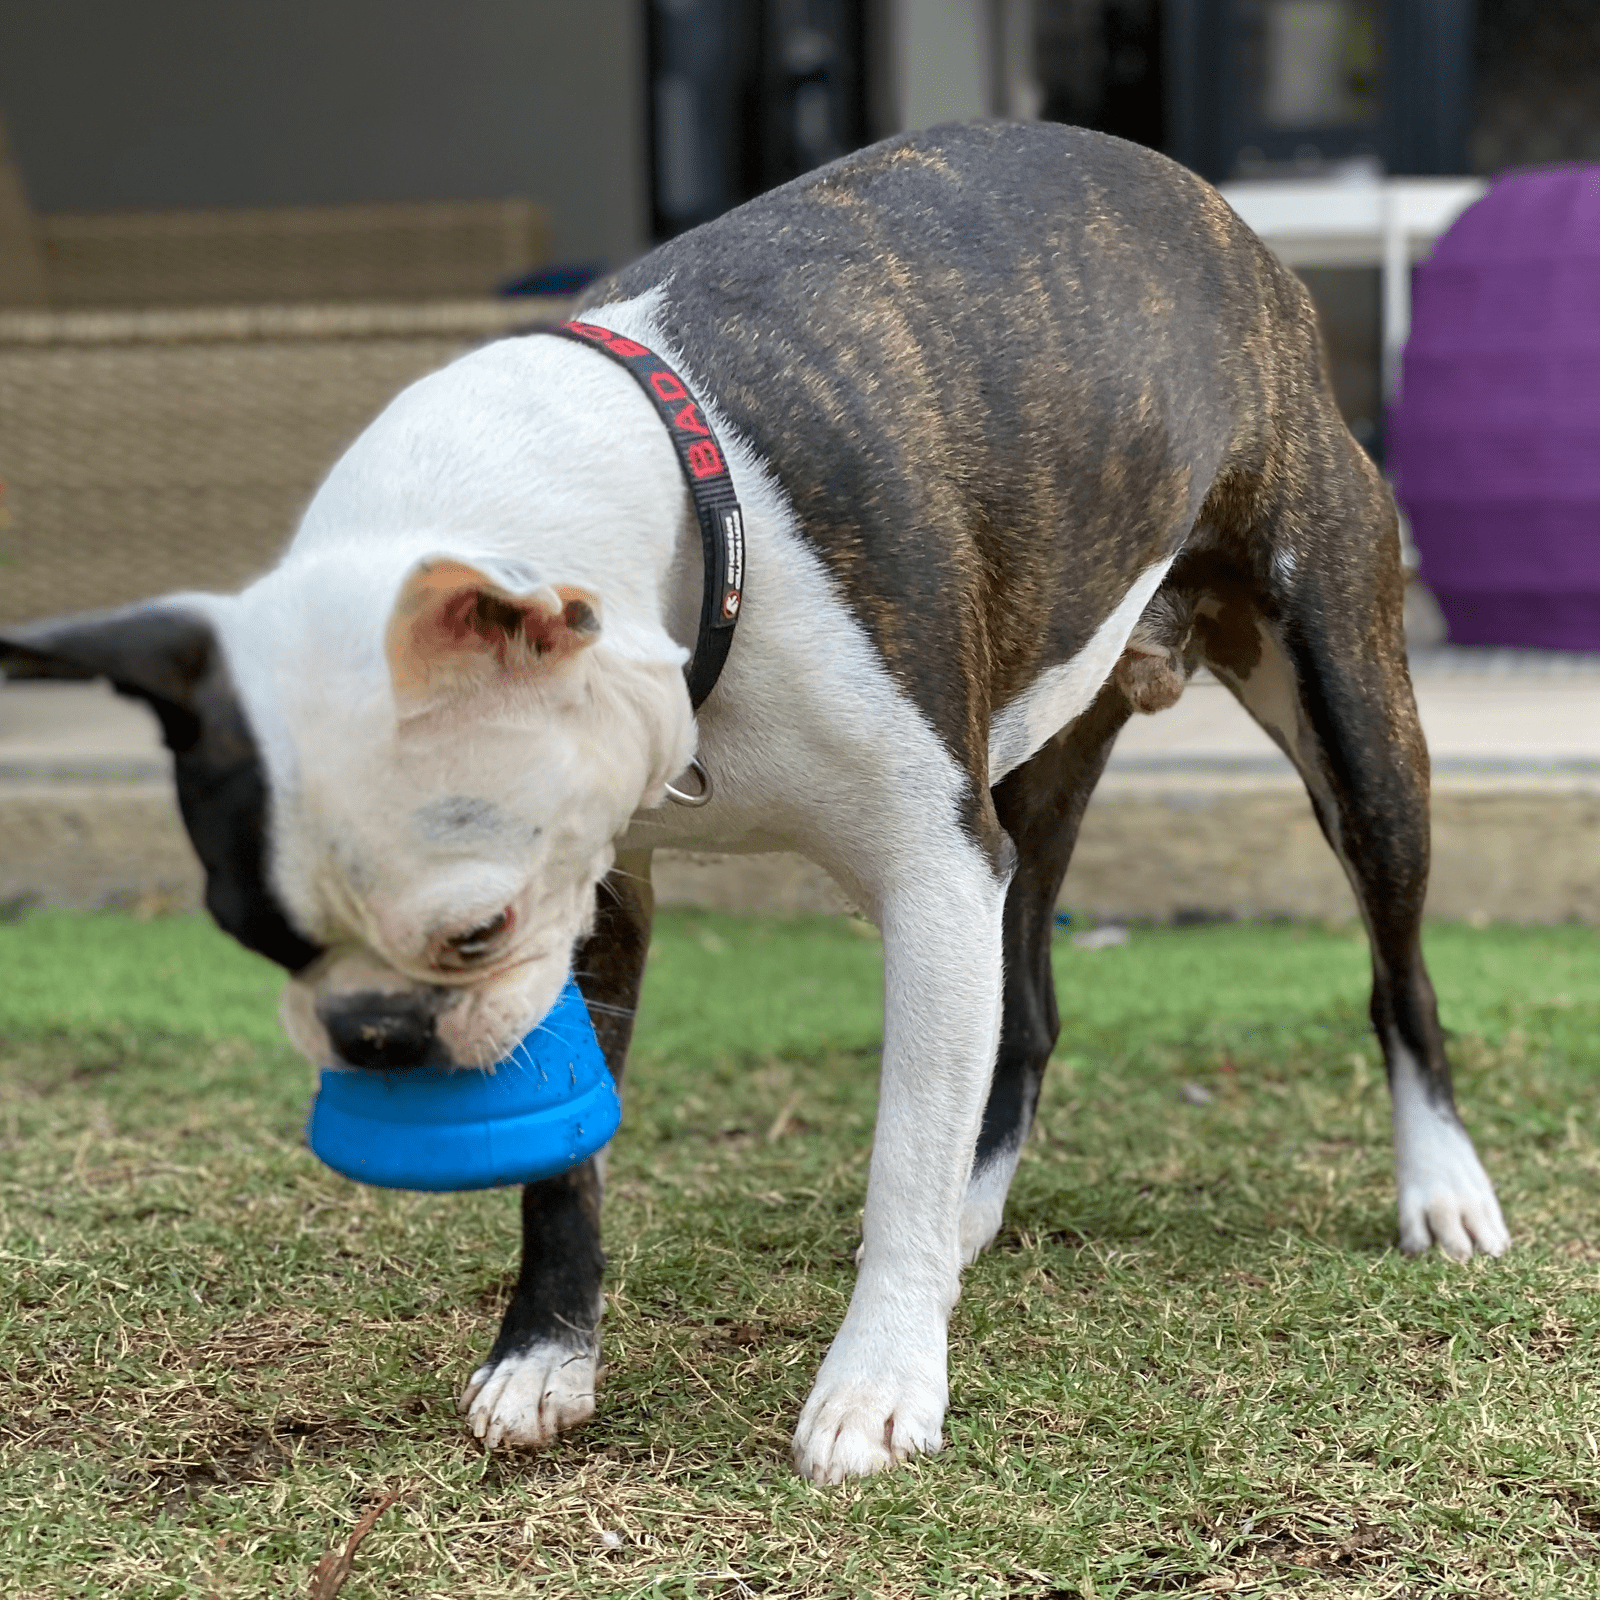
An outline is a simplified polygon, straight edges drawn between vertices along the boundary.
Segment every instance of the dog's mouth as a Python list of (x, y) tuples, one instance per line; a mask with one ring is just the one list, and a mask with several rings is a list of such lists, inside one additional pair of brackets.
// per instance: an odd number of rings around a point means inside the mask
[(381, 965), (369, 954), (353, 954), (323, 965), (286, 985), (280, 1009), (283, 1023), (292, 1044), (313, 1066), (389, 1072), (423, 1068), (485, 1068), (505, 1059), (556, 1005), (568, 976), (568, 963), (541, 951), (522, 951), (458, 981), (416, 982)]

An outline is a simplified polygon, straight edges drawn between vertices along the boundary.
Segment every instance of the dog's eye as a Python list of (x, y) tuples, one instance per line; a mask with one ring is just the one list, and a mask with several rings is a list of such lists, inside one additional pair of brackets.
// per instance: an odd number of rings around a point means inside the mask
[(491, 919), (462, 933), (448, 937), (442, 941), (437, 960), (439, 965), (445, 967), (466, 967), (482, 961), (501, 947), (513, 923), (513, 910), (508, 906)]

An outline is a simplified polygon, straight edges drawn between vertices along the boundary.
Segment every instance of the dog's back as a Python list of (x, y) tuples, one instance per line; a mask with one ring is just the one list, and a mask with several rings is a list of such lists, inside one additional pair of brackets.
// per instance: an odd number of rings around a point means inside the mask
[(1173, 556), (1202, 518), (1244, 541), (1258, 500), (1298, 450), (1341, 451), (1343, 428), (1325, 383), (1315, 320), (1305, 293), (1207, 184), (1166, 158), (1114, 138), (1052, 124), (967, 124), (894, 139), (849, 156), (673, 241), (590, 292), (589, 305), (657, 291), (656, 318), (707, 395), (764, 458), (877, 650), (955, 751), (988, 754), (977, 725), (1053, 664), (1073, 659), (1126, 594), (1134, 577)]

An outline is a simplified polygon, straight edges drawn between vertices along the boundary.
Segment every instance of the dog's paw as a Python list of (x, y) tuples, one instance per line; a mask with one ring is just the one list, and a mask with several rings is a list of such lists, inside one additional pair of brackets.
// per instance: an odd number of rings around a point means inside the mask
[(960, 1246), (962, 1266), (969, 1266), (988, 1248), (999, 1232), (1003, 1219), (1005, 1196), (973, 1196), (970, 1192), (962, 1209), (960, 1221)]
[(1435, 1244), (1452, 1259), (1465, 1262), (1475, 1253), (1498, 1257), (1510, 1247), (1511, 1241), (1493, 1187), (1478, 1158), (1467, 1133), (1454, 1118), (1436, 1112), (1401, 1142), (1397, 1151), (1397, 1178), (1400, 1244), (1404, 1253), (1419, 1256)]
[(538, 1449), (551, 1444), (559, 1434), (588, 1420), (595, 1411), (597, 1357), (594, 1350), (577, 1350), (555, 1343), (543, 1343), (484, 1365), (474, 1373), (458, 1403), (473, 1433), (488, 1449), (509, 1448)]
[(793, 1461), (800, 1475), (819, 1485), (838, 1484), (847, 1478), (868, 1476), (904, 1462), (915, 1453), (934, 1453), (942, 1448), (941, 1425), (948, 1397), (942, 1349), (937, 1361), (897, 1364), (871, 1375), (854, 1362), (826, 1360), (798, 1421), (792, 1444)]
[(964, 1198), (960, 1218), (959, 1242), (962, 1266), (970, 1265), (994, 1240), (1001, 1228), (1008, 1191), (1017, 1166), (1020, 1151), (1002, 1151), (972, 1174)]

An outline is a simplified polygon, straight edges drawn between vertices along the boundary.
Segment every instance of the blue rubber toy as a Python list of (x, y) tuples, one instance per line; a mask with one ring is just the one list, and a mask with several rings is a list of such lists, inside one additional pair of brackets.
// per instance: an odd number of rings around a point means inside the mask
[(621, 1118), (620, 1099), (596, 1039), (589, 1014), (575, 982), (571, 977), (551, 1013), (492, 1069), (324, 1069), (307, 1126), (307, 1141), (314, 1154), (336, 1171), (369, 1185), (427, 1191), (456, 1191), (526, 1183), (565, 1172), (599, 1150), (615, 1133)]

